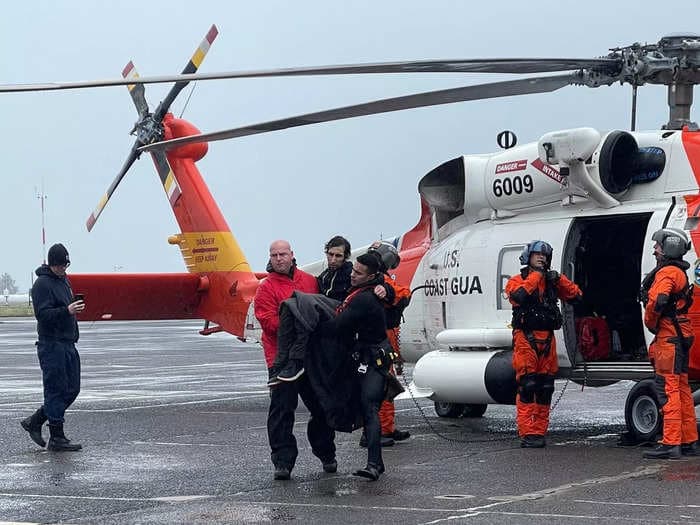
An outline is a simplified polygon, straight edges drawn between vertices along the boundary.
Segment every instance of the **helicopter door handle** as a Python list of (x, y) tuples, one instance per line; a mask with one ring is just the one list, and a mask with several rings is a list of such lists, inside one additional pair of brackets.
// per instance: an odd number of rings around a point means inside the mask
[(575, 265), (573, 262), (569, 262), (568, 265), (569, 265), (570, 273), (570, 278), (572, 282), (575, 282)]

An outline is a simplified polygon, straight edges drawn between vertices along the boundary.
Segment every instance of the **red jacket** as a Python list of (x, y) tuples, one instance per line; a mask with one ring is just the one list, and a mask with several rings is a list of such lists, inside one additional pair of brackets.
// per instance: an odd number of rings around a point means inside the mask
[(262, 327), (262, 343), (267, 367), (271, 368), (277, 353), (277, 332), (279, 325), (279, 308), (282, 302), (291, 297), (292, 293), (297, 290), (308, 293), (318, 293), (318, 285), (315, 277), (295, 267), (292, 279), (287, 275), (271, 272), (260, 284), (255, 295), (254, 306), (255, 315)]

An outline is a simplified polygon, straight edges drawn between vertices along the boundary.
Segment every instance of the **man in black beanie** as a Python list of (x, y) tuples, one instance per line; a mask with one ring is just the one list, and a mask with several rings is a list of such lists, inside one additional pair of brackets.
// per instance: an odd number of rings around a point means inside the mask
[(80, 358), (75, 346), (79, 336), (76, 314), (83, 311), (85, 307), (82, 297), (76, 300), (66, 276), (66, 270), (70, 264), (68, 250), (61, 244), (54, 244), (48, 251), (48, 264), (43, 264), (35, 272), (38, 277), (31, 290), (32, 303), (37, 321), (38, 339), (36, 346), (42, 374), (44, 399), (43, 405), (32, 415), (21, 421), (21, 425), (29, 434), (32, 440), (42, 447), (47, 446), (42, 434), (42, 426), (48, 419), (50, 436), (47, 449), (54, 451), (76, 451), (82, 448), (80, 444), (71, 442), (64, 434), (63, 428), (65, 411), (75, 400), (80, 390)]

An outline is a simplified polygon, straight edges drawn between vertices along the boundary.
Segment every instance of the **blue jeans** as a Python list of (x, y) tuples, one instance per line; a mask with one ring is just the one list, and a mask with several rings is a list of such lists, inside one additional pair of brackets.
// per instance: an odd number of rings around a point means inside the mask
[(73, 342), (45, 339), (37, 342), (37, 352), (42, 372), (44, 399), (44, 411), (50, 424), (63, 424), (65, 411), (76, 399), (80, 391), (80, 358)]

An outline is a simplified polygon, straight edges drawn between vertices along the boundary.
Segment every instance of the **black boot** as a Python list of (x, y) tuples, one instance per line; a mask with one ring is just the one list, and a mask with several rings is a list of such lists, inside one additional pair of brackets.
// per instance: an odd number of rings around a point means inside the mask
[(352, 472), (354, 476), (362, 477), (370, 480), (371, 481), (378, 481), (380, 474), (379, 468), (374, 466), (375, 465), (368, 464), (365, 468), (357, 470), (358, 471)]
[(276, 466), (274, 470), (274, 480), (289, 480), (291, 477), (291, 469), (285, 466)]
[(654, 459), (681, 459), (681, 449), (680, 445), (674, 445), (660, 444), (652, 450), (643, 453), (643, 458)]
[(681, 454), (684, 456), (700, 456), (700, 448), (697, 441), (690, 443), (681, 445)]
[[(390, 447), (395, 444), (395, 440), (392, 437), (382, 436), (380, 438), (380, 443), (381, 447)], [(363, 448), (367, 448), (368, 444), (366, 435), (363, 431), (359, 442), (359, 446)]]
[(521, 440), (520, 444), (521, 448), (544, 448), (546, 445), (546, 441), (543, 435), (537, 435), (532, 434), (528, 435), (525, 435)]
[(41, 447), (46, 447), (46, 442), (42, 435), (42, 426), (47, 420), (43, 407), (40, 407), (35, 413), (21, 421), (20, 423), (23, 429), (27, 431), (34, 442)]
[(62, 422), (55, 424), (49, 424), (50, 436), (47, 449), (53, 451), (77, 451), (82, 449), (82, 445), (77, 443), (73, 443), (64, 435)]
[(387, 437), (392, 439), (395, 441), (402, 441), (408, 439), (410, 436), (410, 432), (408, 431), (403, 430), (395, 429), (393, 433), (389, 434), (384, 434), (383, 437)]

